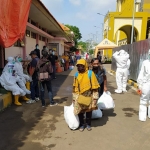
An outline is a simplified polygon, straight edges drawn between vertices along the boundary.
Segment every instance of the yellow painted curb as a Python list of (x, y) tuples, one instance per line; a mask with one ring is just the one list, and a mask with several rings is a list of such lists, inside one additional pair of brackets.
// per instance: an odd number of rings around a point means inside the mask
[(7, 92), (9, 93), (5, 94), (2, 96), (3, 100), (3, 108), (5, 108), (12, 104), (12, 96), (11, 92)]
[(134, 82), (134, 87), (138, 89), (138, 84)]
[(133, 81), (132, 80), (128, 80), (128, 84), (132, 84)]

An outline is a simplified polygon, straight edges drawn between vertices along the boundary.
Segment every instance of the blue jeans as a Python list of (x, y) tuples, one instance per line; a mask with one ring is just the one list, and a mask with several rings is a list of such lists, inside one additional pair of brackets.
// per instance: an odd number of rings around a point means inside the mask
[(51, 81), (44, 81), (40, 83), (40, 87), (41, 99), (42, 105), (45, 106), (45, 85), (46, 85), (48, 92), (50, 103), (51, 104), (55, 103), (54, 102), (53, 99), (53, 95)]
[(35, 97), (39, 97), (39, 91), (38, 80), (37, 79), (33, 79), (33, 80), (30, 84), (31, 95), (31, 99), (34, 100), (35, 100)]

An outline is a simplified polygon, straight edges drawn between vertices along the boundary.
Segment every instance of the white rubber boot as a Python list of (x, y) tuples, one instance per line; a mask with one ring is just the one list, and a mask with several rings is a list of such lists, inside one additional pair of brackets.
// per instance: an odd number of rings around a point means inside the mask
[(147, 109), (146, 105), (140, 105), (139, 108), (139, 120), (142, 121), (146, 121), (147, 115)]

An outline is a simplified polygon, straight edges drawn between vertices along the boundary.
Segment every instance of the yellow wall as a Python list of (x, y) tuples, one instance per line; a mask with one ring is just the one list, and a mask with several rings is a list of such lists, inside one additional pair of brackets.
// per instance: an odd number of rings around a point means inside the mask
[[(116, 36), (113, 36), (117, 33), (114, 33), (114, 22), (116, 18), (120, 18), (124, 19), (128, 18), (132, 19), (133, 9), (133, 0), (122, 0), (121, 7), (121, 12), (118, 12), (117, 9), (116, 10), (116, 12), (109, 12), (109, 15), (106, 16), (104, 20), (104, 24), (106, 22), (109, 17), (109, 24), (110, 30), (108, 32), (108, 39), (113, 42), (116, 43), (117, 43), (117, 41)], [(137, 37), (137, 40), (144, 40), (146, 38), (146, 34), (147, 24), (148, 18), (150, 18), (150, 0), (144, 0), (143, 11), (144, 12), (135, 12), (135, 20), (140, 18), (142, 20), (141, 31), (141, 35)], [(112, 57), (112, 50), (105, 50), (104, 53), (104, 55), (110, 58)], [(126, 34), (125, 33), (121, 31), (120, 33), (119, 40), (121, 40), (127, 38)], [(105, 30), (104, 38), (107, 38), (107, 34)], [(116, 8), (119, 7), (116, 4)]]

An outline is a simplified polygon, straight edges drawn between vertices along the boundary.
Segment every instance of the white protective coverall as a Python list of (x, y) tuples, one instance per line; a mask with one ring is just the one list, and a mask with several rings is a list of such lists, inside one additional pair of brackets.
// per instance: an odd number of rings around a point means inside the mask
[(24, 74), (23, 72), (23, 68), (21, 62), (19, 61), (23, 60), (19, 57), (16, 57), (15, 67), (16, 73), (16, 75), (18, 75), (20, 79), (19, 81), (18, 79), (18, 83), (20, 87), (26, 94), (30, 94), (31, 92), (27, 89), (25, 85), (27, 80), (28, 82), (30, 79), (30, 77), (29, 76)]
[(116, 71), (116, 80), (117, 86), (118, 88), (114, 91), (117, 93), (127, 92), (126, 88), (127, 84), (128, 74), (128, 69), (129, 67), (127, 63), (129, 60), (129, 54), (123, 50), (118, 51), (120, 52), (116, 51), (113, 55), (113, 56), (116, 61), (117, 70)]
[(0, 77), (0, 82), (3, 87), (7, 90), (12, 92), (13, 95), (19, 95), (23, 96), (27, 93), (21, 89), (17, 84), (17, 82), (20, 80), (19, 75), (18, 77), (15, 73), (15, 64), (12, 62), (14, 62), (14, 58), (12, 57), (8, 57), (7, 62), (8, 60), (8, 62), (4, 68), (1, 76)]
[(129, 70), (131, 62), (129, 58), (127, 62), (128, 73), (128, 77), (130, 75), (130, 71)]
[(148, 59), (144, 61), (143, 61), (141, 69), (137, 80), (138, 86), (139, 88), (142, 92), (140, 99), (139, 112), (139, 120), (142, 121), (146, 121), (147, 115), (147, 103), (148, 105), (148, 116), (150, 119), (150, 49), (149, 52), (149, 59)]

